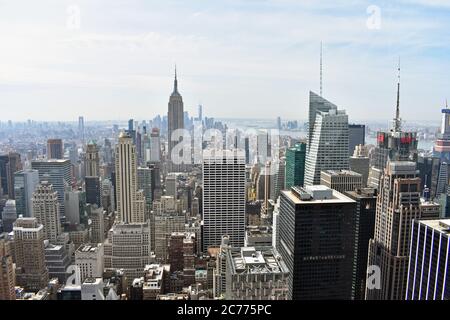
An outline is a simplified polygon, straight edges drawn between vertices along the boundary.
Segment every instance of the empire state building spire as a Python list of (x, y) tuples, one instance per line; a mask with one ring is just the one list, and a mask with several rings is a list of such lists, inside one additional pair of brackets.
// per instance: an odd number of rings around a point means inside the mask
[(175, 64), (175, 69), (174, 84), (174, 88), (173, 92), (176, 93), (178, 93), (178, 88), (177, 75), (177, 71), (176, 66)]

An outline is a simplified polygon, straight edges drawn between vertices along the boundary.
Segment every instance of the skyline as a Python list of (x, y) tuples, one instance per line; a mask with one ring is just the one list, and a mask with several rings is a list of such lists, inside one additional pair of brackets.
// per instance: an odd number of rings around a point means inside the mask
[[(207, 115), (217, 118), (306, 119), (309, 91), (320, 92), (319, 71), (320, 42), (323, 41), (323, 71), (324, 97), (348, 112), (350, 121), (370, 120), (385, 121), (393, 118), (395, 111), (398, 56), (402, 58), (402, 77), (400, 103), (401, 117), (407, 121), (419, 120), (436, 121), (448, 95), (450, 62), (445, 59), (449, 51), (450, 5), (445, 1), (400, 0), (394, 1), (323, 1), (319, 4), (309, 1), (252, 1), (234, 0), (210, 3), (198, 1), (133, 2), (118, 1), (114, 3), (79, 1), (49, 1), (27, 4), (29, 10), (23, 11), (19, 2), (0, 1), (0, 32), (5, 46), (0, 53), (0, 98), (4, 120), (69, 121), (83, 115), (87, 120), (146, 119), (158, 114), (165, 115), (172, 86), (174, 64), (177, 63), (180, 92), (185, 102), (185, 110), (195, 115), (198, 103), (202, 103)], [(377, 23), (374, 8), (380, 10), (379, 30)]]

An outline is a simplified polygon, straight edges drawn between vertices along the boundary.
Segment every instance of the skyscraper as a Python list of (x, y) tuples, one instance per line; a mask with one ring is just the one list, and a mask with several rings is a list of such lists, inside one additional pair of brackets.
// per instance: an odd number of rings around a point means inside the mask
[(286, 264), (289, 271), (289, 299), (300, 300), (342, 299), (347, 300), (351, 299), (352, 289), (352, 271), (354, 253), (353, 249), (356, 202), (343, 194), (324, 186), (295, 187), (281, 192), (280, 211), (277, 220), (277, 249)]
[(13, 228), (13, 224), (16, 220), (18, 216), (17, 217), (16, 208), (16, 204), (15, 200), (7, 200), (2, 212), (1, 219), (2, 217), (3, 228), (4, 232), (11, 232)]
[(371, 158), (370, 166), (369, 179), (368, 179), (370, 187), (378, 188), (381, 176), (384, 172), (388, 160), (393, 161), (417, 161), (417, 147), (418, 141), (416, 132), (406, 132), (402, 130), (402, 122), (400, 116), (400, 65), (397, 71), (399, 71), (397, 87), (397, 100), (395, 117), (392, 121), (391, 131), (387, 132), (377, 132), (377, 145)]
[(37, 170), (27, 169), (15, 173), (14, 184), (16, 204), (17, 214), (18, 216), (21, 215), (24, 217), (33, 217), (32, 195), (39, 183), (39, 174)]
[(60, 212), (60, 204), (59, 206), (57, 191), (55, 191), (50, 183), (43, 181), (35, 190), (32, 200), (34, 217), (36, 217), (38, 223), (43, 225), (44, 238), (52, 243), (56, 243), (58, 237), (61, 233)]
[(294, 186), (303, 186), (304, 182), (305, 166), (306, 151), (307, 147), (306, 143), (298, 143), (293, 147), (286, 149), (286, 165), (285, 184), (285, 188), (289, 189)]
[(434, 147), (433, 151), (435, 156), (439, 158), (445, 162), (450, 163), (450, 110), (446, 104), (446, 107), (441, 110), (442, 115), (442, 119), (440, 131), (437, 136)]
[(169, 100), (168, 107), (168, 137), (167, 135), (168, 142), (168, 159), (172, 161), (172, 153), (173, 147), (182, 140), (172, 141), (172, 136), (175, 130), (180, 129), (184, 129), (184, 107), (182, 97), (178, 91), (178, 85), (176, 67), (175, 69), (174, 88)]
[(64, 157), (64, 152), (63, 143), (61, 139), (49, 139), (47, 142), (47, 159), (63, 159)]
[(242, 247), (244, 245), (245, 231), (246, 184), (245, 159), (244, 151), (236, 149), (234, 150), (224, 150), (206, 149), (203, 154), (203, 216), (204, 220), (203, 239), (203, 251), (212, 246), (220, 246), (223, 235), (229, 235), (231, 245)]
[(115, 165), (117, 174), (116, 179), (117, 206), (119, 221), (126, 223), (144, 223), (144, 212), (141, 212), (140, 207), (138, 204), (137, 183), (137, 157), (136, 148), (132, 141), (132, 139), (129, 135), (122, 132), (119, 137), (118, 143), (116, 147), (116, 161)]
[(355, 147), (359, 145), (365, 145), (365, 125), (359, 124), (349, 124), (349, 156), (353, 156), (355, 149)]
[(363, 186), (366, 186), (368, 184), (369, 168), (369, 162), (370, 160), (368, 156), (368, 151), (366, 146), (362, 145), (357, 145), (359, 146), (356, 146), (353, 154), (349, 159), (349, 164), (350, 170), (361, 174), (362, 176)]
[(82, 144), (83, 146), (85, 142), (85, 132), (84, 121), (84, 117), (80, 116), (78, 120), (78, 129), (79, 139), (81, 140)]
[[(306, 159), (304, 185), (311, 185), (320, 184), (320, 172), (324, 170), (340, 170), (349, 168), (348, 141), (348, 117), (344, 110), (337, 110), (337, 107), (320, 97), (312, 95), (310, 101), (310, 118), (315, 120), (310, 138)], [(316, 111), (320, 107), (323, 109), (328, 109), (328, 111)], [(312, 112), (315, 116), (311, 116)]]
[(58, 199), (60, 206), (60, 213), (63, 217), (65, 213), (64, 208), (64, 194), (66, 185), (72, 186), (72, 181), (71, 164), (69, 159), (62, 160), (52, 159), (50, 160), (34, 160), (31, 165), (33, 170), (38, 170), (39, 174), (39, 178), (40, 182), (46, 181), (50, 183), (57, 192), (58, 194)]
[(3, 193), (7, 194), (10, 199), (15, 199), (14, 188), (14, 173), (18, 171), (22, 170), (22, 166), (20, 154), (15, 152), (10, 152), (4, 155), (0, 155), (0, 173), (1, 189), (3, 189)]
[(150, 156), (149, 161), (152, 162), (160, 162), (161, 160), (161, 152), (160, 137), (160, 133), (158, 128), (153, 128), (151, 133), (150, 140)]
[(352, 299), (357, 300), (364, 300), (365, 297), (367, 269), (368, 251), (369, 240), (374, 237), (376, 207), (377, 195), (376, 190), (372, 188), (364, 188), (353, 191), (344, 192), (344, 194), (357, 202), (357, 206), (354, 229), (354, 254), (353, 265), (352, 294)]
[[(380, 267), (381, 284), (380, 288), (366, 288), (366, 300), (401, 300), (405, 299), (408, 271), (408, 262), (410, 250), (411, 227), (413, 220), (423, 218), (420, 201), (420, 179), (417, 175), (416, 163), (408, 161), (389, 161), (380, 182), (380, 187), (377, 203), (374, 238), (369, 241), (368, 265)], [(427, 212), (427, 218), (431, 218)], [(438, 218), (438, 211), (435, 218)]]
[(99, 155), (99, 149), (96, 143), (92, 141), (90, 141), (87, 145), (85, 156), (85, 176), (88, 177), (96, 177), (100, 176), (99, 167), (100, 160)]
[(308, 135), (308, 149), (311, 145), (311, 141), (313, 136), (314, 128), (316, 121), (316, 117), (319, 112), (327, 112), (332, 109), (337, 109), (337, 106), (326, 100), (310, 90), (309, 99), (309, 112)]
[(49, 279), (48, 271), (45, 264), (44, 245), (45, 236), (43, 225), (38, 223), (37, 218), (18, 218), (15, 223), (13, 228), (14, 234), (14, 242), (16, 269), (16, 277), (17, 285), (23, 287), (27, 290), (36, 292), (46, 287)]
[(450, 300), (450, 274), (449, 270), (450, 236), (450, 219), (437, 219), (435, 220), (414, 220), (411, 230), (411, 236), (407, 283), (406, 300)]

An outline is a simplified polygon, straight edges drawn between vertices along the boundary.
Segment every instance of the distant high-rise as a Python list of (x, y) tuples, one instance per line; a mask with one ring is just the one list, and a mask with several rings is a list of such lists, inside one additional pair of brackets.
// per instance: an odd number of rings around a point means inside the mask
[(365, 145), (365, 125), (359, 124), (349, 124), (349, 156), (352, 156), (354, 153), (355, 147), (359, 145)]
[(259, 164), (265, 165), (266, 162), (270, 159), (271, 155), (271, 146), (269, 140), (269, 133), (266, 131), (262, 130), (258, 132), (257, 137), (257, 160)]
[(222, 236), (229, 235), (231, 245), (242, 247), (244, 245), (245, 231), (246, 184), (245, 159), (244, 151), (236, 149), (234, 150), (224, 150), (206, 149), (203, 154), (203, 217), (204, 221), (203, 238), (203, 249), (205, 250), (211, 246), (219, 246), (222, 240)]
[(0, 178), (1, 184), (0, 189), (3, 189), (3, 193), (8, 195), (9, 199), (15, 199), (14, 188), (14, 173), (18, 171), (22, 170), (21, 157), (19, 153), (13, 152), (9, 153), (4, 155), (0, 155)]
[(339, 299), (350, 300), (352, 292), (353, 250), (356, 202), (343, 194), (324, 186), (309, 186), (304, 188), (296, 187), (281, 192), (280, 211), (277, 220), (277, 243), (276, 247), (289, 271), (289, 299), (298, 300), (316, 300)]
[(2, 212), (1, 219), (2, 219), (3, 229), (4, 232), (11, 232), (13, 228), (13, 224), (16, 220), (17, 219), (16, 204), (15, 200), (7, 200)]
[(58, 193), (58, 200), (60, 204), (60, 213), (63, 217), (65, 213), (64, 208), (64, 198), (65, 186), (72, 186), (72, 173), (70, 160), (67, 159), (63, 160), (50, 159), (52, 160), (33, 160), (31, 166), (33, 170), (38, 170), (39, 174), (39, 178), (40, 182), (46, 181), (49, 182)]
[(37, 170), (27, 169), (15, 173), (14, 184), (16, 204), (17, 214), (18, 216), (21, 215), (24, 217), (33, 217), (32, 195), (39, 183), (39, 174)]
[(161, 152), (160, 137), (160, 133), (158, 128), (153, 128), (150, 137), (150, 157), (149, 161), (152, 162), (160, 162), (161, 160)]
[(119, 137), (119, 141), (116, 147), (116, 162), (115, 166), (116, 170), (116, 184), (117, 204), (118, 216), (120, 221), (126, 223), (144, 223), (144, 212), (141, 212), (140, 207), (138, 204), (137, 175), (137, 157), (136, 148), (130, 136), (122, 132)]
[(450, 163), (450, 110), (446, 104), (446, 107), (441, 110), (442, 116), (441, 129), (437, 136), (434, 147), (433, 151), (435, 156), (439, 158), (445, 162)]
[(407, 283), (406, 300), (450, 300), (450, 264), (449, 260), (450, 246), (450, 219), (434, 220), (414, 220), (411, 229), (411, 236)]
[(44, 247), (45, 234), (43, 225), (39, 223), (36, 218), (18, 218), (15, 223), (13, 228), (14, 234), (14, 245), (16, 269), (16, 277), (17, 285), (23, 287), (27, 290), (36, 292), (46, 287), (48, 283), (49, 277), (45, 262)]
[(298, 143), (293, 147), (286, 149), (286, 163), (285, 184), (285, 188), (289, 189), (294, 186), (303, 186), (304, 182), (305, 166), (306, 151), (307, 147), (306, 143)]
[(84, 117), (80, 116), (78, 120), (78, 130), (79, 138), (81, 141), (84, 146), (85, 140), (85, 130), (84, 121)]
[(199, 104), (198, 109), (198, 120), (201, 121), (203, 120), (203, 108), (201, 104)]
[[(344, 110), (338, 110), (336, 106), (311, 92), (310, 99), (310, 118), (315, 121), (313, 127), (310, 122), (311, 135), (309, 138), (309, 144), (306, 159), (304, 185), (315, 185), (320, 184), (320, 172), (324, 170), (340, 170), (349, 168), (348, 141), (348, 117)], [(328, 111), (319, 111), (323, 109)]]
[(101, 205), (101, 184), (100, 179), (99, 177), (91, 176), (87, 177), (85, 177), (85, 187), (86, 199), (86, 203), (90, 204), (94, 204), (100, 207)]
[(172, 141), (172, 136), (176, 129), (184, 129), (184, 107), (182, 97), (178, 91), (178, 85), (176, 69), (175, 68), (174, 88), (169, 100), (168, 107), (168, 137), (167, 135), (168, 143), (168, 159), (172, 160), (172, 153), (173, 147), (181, 140)]
[(47, 159), (63, 159), (64, 157), (64, 152), (63, 143), (61, 139), (49, 139), (47, 142)]
[(99, 153), (99, 149), (96, 143), (92, 141), (90, 141), (87, 145), (85, 156), (85, 176), (88, 177), (98, 177), (100, 176), (99, 167), (100, 160)]
[(44, 228), (44, 235), (45, 239), (53, 243), (56, 243), (58, 237), (61, 233), (60, 213), (60, 209), (57, 192), (50, 183), (43, 181), (35, 190), (32, 200), (34, 217), (36, 217), (38, 223), (42, 224)]
[[(423, 218), (420, 200), (420, 179), (417, 175), (416, 163), (408, 161), (390, 161), (387, 166), (380, 182), (380, 187), (377, 203), (374, 238), (369, 241), (368, 265), (380, 267), (381, 284), (380, 288), (366, 288), (366, 300), (405, 300), (408, 271), (408, 262), (410, 250), (410, 243), (412, 220)], [(440, 215), (437, 211), (435, 219)], [(431, 218), (427, 213), (427, 218)]]
[(362, 178), (363, 186), (365, 186), (368, 184), (369, 168), (369, 164), (370, 158), (369, 160), (368, 154), (367, 147), (363, 145), (357, 145), (354, 150), (354, 151), (353, 155), (349, 158), (349, 164), (350, 170), (361, 174)]

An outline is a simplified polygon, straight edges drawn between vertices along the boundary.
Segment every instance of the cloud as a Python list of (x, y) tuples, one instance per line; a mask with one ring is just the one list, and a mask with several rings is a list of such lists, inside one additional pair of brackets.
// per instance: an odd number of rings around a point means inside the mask
[[(318, 88), (318, 54), (320, 41), (324, 41), (325, 91), (327, 98), (346, 108), (352, 119), (392, 118), (392, 102), (395, 97), (395, 64), (400, 54), (403, 61), (402, 101), (405, 105), (404, 118), (439, 118), (423, 107), (438, 107), (448, 93), (448, 57), (450, 41), (448, 13), (437, 15), (434, 5), (424, 9), (420, 0), (410, 1), (374, 1), (381, 9), (381, 30), (369, 30), (366, 25), (369, 16), (366, 10), (372, 1), (318, 1), (277, 0), (255, 1), (234, 0), (222, 1), (134, 1), (78, 1), (80, 16), (80, 29), (67, 28), (69, 1), (31, 3), (24, 13), (20, 3), (9, 2), (0, 9), (0, 36), (3, 42), (0, 57), (0, 99), (3, 106), (16, 106), (16, 110), (6, 107), (2, 117), (13, 119), (33, 114), (35, 103), (43, 110), (36, 116), (42, 119), (73, 119), (80, 113), (91, 119), (104, 119), (106, 107), (119, 118), (151, 118), (158, 113), (165, 114), (172, 83), (173, 64), (177, 63), (180, 75), (180, 86), (187, 110), (193, 110), (198, 101), (203, 101), (207, 115), (219, 117), (253, 117), (274, 118), (279, 115), (285, 118), (306, 119), (308, 90)], [(23, 112), (17, 114), (17, 108), (22, 108)]]

